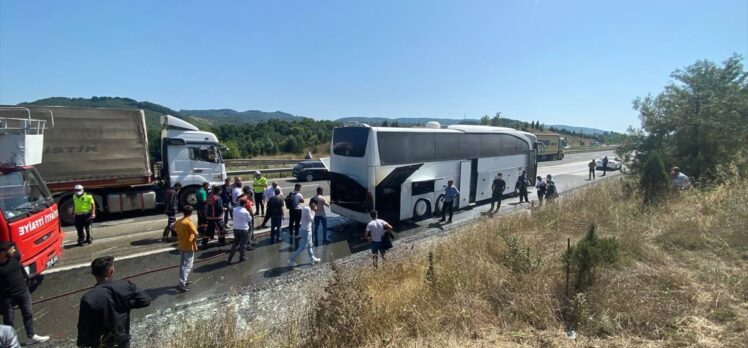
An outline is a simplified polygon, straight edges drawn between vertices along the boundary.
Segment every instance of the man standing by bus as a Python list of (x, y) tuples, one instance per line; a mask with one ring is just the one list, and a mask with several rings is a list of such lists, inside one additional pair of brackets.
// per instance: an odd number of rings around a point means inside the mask
[(325, 208), (331, 206), (327, 202), (323, 195), (323, 188), (319, 186), (316, 190), (316, 194), (313, 198), (317, 202), (314, 216), (313, 237), (314, 247), (318, 246), (318, 235), (317, 231), (319, 226), (323, 227), (322, 228), (322, 241), (325, 245), (329, 243), (327, 236), (327, 222)]
[(82, 246), (84, 242), (84, 228), (85, 230), (85, 243), (92, 244), (91, 229), (92, 220), (96, 218), (96, 209), (95, 202), (91, 194), (85, 193), (82, 185), (75, 185), (74, 190), (73, 201), (74, 205), (75, 225), (78, 236), (77, 246)]
[(204, 182), (200, 188), (196, 192), (196, 201), (197, 203), (195, 207), (197, 211), (198, 215), (198, 229), (202, 229), (203, 232), (206, 227), (207, 222), (205, 216), (205, 204), (207, 200), (208, 193), (210, 189), (210, 185), (208, 182)]
[(529, 203), (528, 190), (529, 182), (527, 178), (527, 171), (523, 170), (520, 176), (518, 178), (515, 187), (519, 192), (519, 203), (523, 203), (523, 199), (525, 203)]
[(256, 206), (254, 215), (265, 215), (264, 194), (267, 187), (267, 178), (264, 177), (258, 169), (255, 173), (255, 178), (253, 181), (254, 201)]
[(444, 222), (446, 215), (446, 211), (449, 210), (449, 218), (448, 223), (452, 223), (453, 211), (453, 207), (455, 198), (461, 193), (453, 184), (453, 180), (448, 180), (447, 186), (445, 187), (444, 196), (444, 200), (442, 210), (442, 216), (440, 222)]
[(496, 204), (496, 212), (498, 212), (500, 208), (502, 196), (506, 188), (506, 183), (502, 177), (502, 173), (498, 173), (493, 181), (492, 186), (492, 192), (491, 207), (488, 212), (490, 213), (493, 212), (494, 204)]

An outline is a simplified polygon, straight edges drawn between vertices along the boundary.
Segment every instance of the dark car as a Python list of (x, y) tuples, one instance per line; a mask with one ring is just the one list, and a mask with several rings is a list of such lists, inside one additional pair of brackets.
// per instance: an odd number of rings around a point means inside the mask
[(308, 160), (297, 163), (294, 167), (292, 171), (292, 175), (300, 181), (304, 181), (327, 180), (329, 172), (321, 160)]

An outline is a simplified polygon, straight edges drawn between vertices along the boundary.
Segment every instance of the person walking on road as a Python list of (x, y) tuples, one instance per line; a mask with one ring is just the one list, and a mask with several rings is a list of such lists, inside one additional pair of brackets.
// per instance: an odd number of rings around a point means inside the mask
[(33, 322), (33, 313), (31, 296), (27, 284), (27, 275), (20, 261), (20, 255), (16, 254), (15, 246), (10, 242), (5, 241), (0, 243), (0, 309), (3, 319), (3, 324), (9, 326), (13, 327), (14, 323), (14, 305), (20, 308), (26, 333), (28, 339), (27, 343), (31, 344), (43, 342), (49, 340), (49, 336), (40, 336), (35, 333)]
[[(280, 190), (280, 194), (282, 195), (282, 189), (278, 186), (277, 182), (272, 182), (272, 184), (266, 189), (264, 194), (264, 198), (266, 202), (266, 205), (268, 205), (270, 201), (270, 199), (276, 195), (275, 190), (276, 192), (276, 189)], [(264, 217), (261, 225), (260, 228), (266, 228), (267, 223), (270, 219), (270, 213), (266, 213)]]
[(597, 160), (593, 159), (588, 163), (588, 170), (589, 168), (588, 176), (588, 180), (595, 180), (596, 170), (596, 161)]
[(188, 205), (183, 208), (183, 217), (174, 225), (177, 233), (177, 248), (179, 251), (180, 257), (179, 280), (179, 284), (177, 288), (180, 292), (185, 292), (189, 291), (188, 284), (189, 286), (188, 277), (193, 265), (195, 253), (198, 249), (197, 244), (198, 234), (195, 226), (191, 219), (193, 208)]
[(111, 347), (126, 348), (130, 346), (130, 310), (142, 308), (149, 306), (151, 302), (150, 296), (136, 286), (132, 281), (124, 279), (113, 281), (112, 277), (114, 273), (114, 258), (110, 256), (96, 258), (91, 264), (92, 272), (96, 279), (96, 285), (81, 298), (79, 309), (77, 345), (81, 347)]
[(452, 222), (453, 213), (453, 209), (455, 198), (461, 193), (453, 184), (453, 180), (448, 180), (447, 185), (444, 190), (444, 199), (443, 203), (441, 220), (438, 222), (444, 222), (445, 220), (447, 210), (449, 210), (449, 218), (448, 223)]
[(267, 187), (267, 178), (264, 177), (258, 169), (255, 173), (255, 177), (253, 181), (254, 200), (255, 204), (255, 210), (254, 215), (265, 215), (264, 194)]
[(228, 264), (231, 264), (238, 247), (240, 257), (239, 261), (242, 262), (246, 261), (245, 254), (247, 248), (247, 244), (249, 236), (250, 227), (253, 222), (252, 214), (246, 209), (247, 200), (243, 199), (240, 199), (237, 207), (235, 207), (233, 212), (234, 220), (233, 230), (234, 234), (234, 238), (228, 259)]
[(196, 192), (196, 200), (197, 204), (194, 208), (197, 210), (198, 218), (198, 228), (202, 234), (205, 232), (207, 226), (207, 222), (205, 214), (205, 209), (208, 193), (210, 189), (210, 185), (208, 182), (204, 182), (200, 188)]
[(288, 228), (290, 236), (290, 244), (293, 246), (296, 240), (299, 236), (299, 231), (301, 226), (302, 210), (302, 203), (304, 203), (304, 198), (300, 191), (301, 191), (301, 184), (296, 183), (294, 187), (294, 191), (286, 197), (286, 205), (289, 210), (289, 226)]
[(527, 178), (527, 171), (523, 170), (520, 176), (519, 176), (515, 185), (515, 189), (519, 190), (519, 203), (529, 203), (528, 192), (528, 187), (530, 183)]
[(224, 211), (223, 224), (224, 228), (227, 228), (228, 223), (232, 216), (232, 195), (231, 195), (233, 187), (229, 178), (226, 178), (223, 185), (221, 187), (221, 199), (224, 207)]
[(306, 249), (307, 253), (313, 265), (321, 261), (319, 258), (315, 257), (312, 242), (312, 224), (315, 216), (314, 212), (317, 208), (318, 202), (313, 197), (307, 206), (304, 206), (301, 210), (301, 228), (300, 233), (301, 239), (295, 251), (291, 256), (289, 260), (289, 266), (294, 267), (297, 265), (296, 260), (301, 253)]
[(543, 179), (541, 176), (537, 176), (536, 179), (536, 183), (535, 187), (537, 191), (537, 194), (539, 202), (539, 207), (542, 207), (544, 198), (547, 190), (547, 184)]
[(324, 245), (329, 244), (329, 241), (327, 237), (327, 222), (325, 208), (330, 206), (326, 200), (323, 195), (323, 188), (319, 186), (316, 190), (316, 194), (313, 198), (317, 202), (315, 211), (313, 231), (313, 239), (315, 247), (319, 245), (318, 240), (319, 235), (318, 231), (318, 227), (322, 226), (322, 241)]
[(605, 156), (602, 161), (602, 168), (603, 174), (600, 176), (606, 176), (608, 161), (609, 161), (607, 156)]
[(284, 207), (284, 198), (279, 187), (274, 190), (274, 195), (267, 201), (267, 213), (266, 218), (269, 217), (271, 225), (270, 232), (270, 240), (271, 244), (281, 241), (281, 226), (284, 216), (283, 205)]
[(385, 254), (388, 248), (384, 244), (387, 242), (383, 239), (388, 238), (385, 233), (392, 233), (393, 229), (392, 226), (385, 221), (378, 218), (378, 213), (375, 209), (370, 212), (371, 221), (367, 224), (365, 233), (366, 237), (371, 243), (371, 251), (373, 260), (372, 260), (374, 268), (378, 268), (378, 258), (381, 254), (382, 261), (385, 262)]
[(181, 183), (177, 182), (174, 186), (166, 191), (165, 196), (165, 212), (167, 216), (168, 221), (166, 226), (163, 232), (162, 239), (163, 242), (168, 242), (172, 240), (176, 237), (176, 233), (174, 229), (174, 224), (176, 221), (176, 214), (178, 210), (179, 200), (178, 198), (181, 187)]
[(493, 181), (492, 186), (492, 191), (491, 206), (488, 212), (490, 213), (493, 212), (494, 204), (496, 204), (496, 212), (498, 212), (500, 208), (503, 194), (506, 188), (506, 183), (502, 177), (502, 173), (498, 173)]
[[(86, 244), (91, 244), (93, 239), (91, 235), (91, 226), (92, 222), (96, 217), (96, 206), (94, 198), (89, 194), (84, 191), (84, 187), (81, 185), (75, 185), (74, 189), (73, 204), (74, 219), (78, 237), (77, 244), (79, 246), (83, 246), (84, 240), (84, 236)], [(85, 230), (85, 236), (84, 235), (84, 228)]]
[(207, 227), (206, 231), (203, 235), (203, 248), (208, 248), (209, 239), (210, 240), (214, 239), (217, 235), (221, 246), (225, 245), (225, 235), (222, 224), (224, 214), (223, 207), (223, 203), (220, 194), (221, 188), (217, 186), (214, 186), (206, 202), (205, 212), (207, 223)]

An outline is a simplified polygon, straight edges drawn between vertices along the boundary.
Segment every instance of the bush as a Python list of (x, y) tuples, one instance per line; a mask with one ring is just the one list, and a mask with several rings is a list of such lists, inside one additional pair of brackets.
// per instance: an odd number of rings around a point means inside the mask
[(616, 262), (618, 258), (618, 242), (613, 238), (599, 238), (595, 232), (595, 225), (591, 225), (586, 236), (569, 249), (564, 255), (564, 261), (568, 263), (575, 272), (575, 288), (577, 292), (583, 292), (594, 283), (595, 269), (602, 264), (612, 264)]
[(650, 154), (644, 164), (643, 170), (640, 174), (639, 187), (646, 203), (650, 204), (660, 200), (670, 185), (670, 180), (666, 171), (662, 159), (656, 154)]

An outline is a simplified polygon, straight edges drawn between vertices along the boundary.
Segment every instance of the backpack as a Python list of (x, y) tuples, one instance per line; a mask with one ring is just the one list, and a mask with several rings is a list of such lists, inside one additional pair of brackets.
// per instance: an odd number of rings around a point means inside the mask
[(294, 198), (296, 194), (296, 192), (290, 192), (285, 198), (285, 205), (287, 209), (292, 210), (295, 208), (295, 202)]
[(555, 184), (554, 182), (548, 182), (547, 184), (545, 196), (554, 198), (558, 196)]

